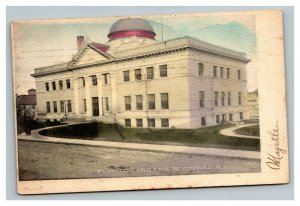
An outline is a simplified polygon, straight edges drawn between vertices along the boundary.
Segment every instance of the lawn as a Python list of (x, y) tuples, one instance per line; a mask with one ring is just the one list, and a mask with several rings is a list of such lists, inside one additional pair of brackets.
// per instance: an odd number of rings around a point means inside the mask
[(260, 135), (259, 125), (252, 125), (254, 126), (244, 127), (233, 131), (236, 133), (242, 135), (258, 136)]
[(243, 122), (245, 124), (250, 124), (259, 123), (259, 119), (244, 119), (246, 120), (242, 120), (238, 122)]
[(232, 149), (236, 149), (258, 151), (260, 150), (260, 141), (256, 139), (250, 139), (224, 136), (219, 134), (219, 130), (233, 125), (220, 125), (211, 127), (196, 129), (161, 129), (139, 128), (125, 128), (116, 124), (107, 124), (96, 122), (90, 123), (70, 125), (48, 129), (40, 131), (41, 135), (63, 138), (65, 138), (95, 140), (116, 141), (121, 142), (149, 143), (150, 144), (163, 144), (180, 145), (193, 146), (210, 147)]
[(17, 134), (20, 134), (24, 132), (32, 130), (46, 127), (55, 126), (61, 125), (65, 123), (55, 122), (40, 122), (35, 120), (31, 120), (28, 122), (26, 124), (22, 117), (18, 117), (17, 120)]

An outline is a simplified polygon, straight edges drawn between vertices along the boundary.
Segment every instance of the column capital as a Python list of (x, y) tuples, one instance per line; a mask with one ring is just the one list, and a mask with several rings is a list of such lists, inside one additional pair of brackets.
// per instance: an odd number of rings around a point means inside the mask
[(90, 81), (91, 81), (92, 78), (91, 75), (86, 75), (82, 77), (85, 78), (83, 79)]
[(78, 84), (79, 82), (80, 77), (77, 77), (72, 79), (74, 83)]
[(109, 77), (112, 78), (116, 77), (117, 76), (117, 72), (116, 71), (112, 71), (109, 73)]
[(73, 77), (69, 79), (73, 80), (71, 81), (77, 81), (78, 77)]

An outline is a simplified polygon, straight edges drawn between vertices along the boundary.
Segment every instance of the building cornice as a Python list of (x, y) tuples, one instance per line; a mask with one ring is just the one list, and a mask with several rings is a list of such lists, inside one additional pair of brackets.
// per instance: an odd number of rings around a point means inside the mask
[(100, 66), (117, 63), (131, 61), (133, 61), (146, 58), (159, 56), (182, 51), (187, 51), (185, 50), (191, 51), (198, 52), (206, 55), (215, 56), (225, 59), (242, 63), (246, 63), (250, 62), (250, 59), (245, 58), (235, 55), (227, 54), (223, 52), (219, 52), (219, 51), (202, 48), (198, 48), (194, 46), (190, 45), (185, 45), (187, 46), (178, 46), (178, 47), (159, 50), (148, 52), (142, 54), (110, 59), (98, 62), (80, 65), (74, 65), (70, 62), (72, 66), (69, 66), (65, 68), (62, 68), (50, 71), (41, 72), (32, 74), (31, 76), (36, 77), (49, 75), (59, 73), (71, 71), (86, 68)]

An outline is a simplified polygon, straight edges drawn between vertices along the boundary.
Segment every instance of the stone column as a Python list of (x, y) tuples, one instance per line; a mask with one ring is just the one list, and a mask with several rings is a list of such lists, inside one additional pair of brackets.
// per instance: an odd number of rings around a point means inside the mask
[(78, 87), (78, 78), (74, 78), (73, 81), (74, 98), (74, 109), (75, 115), (79, 115), (79, 102)]
[(100, 73), (98, 76), (97, 74), (97, 78), (98, 94), (99, 110), (99, 115), (100, 117), (104, 115), (103, 112), (104, 111), (103, 108), (103, 104), (102, 100), (103, 96), (103, 81), (102, 76)]
[(85, 90), (86, 106), (87, 107), (86, 116), (87, 118), (91, 118), (92, 116), (92, 109), (91, 94), (91, 78), (90, 76), (86, 76), (84, 77), (85, 81)]
[(116, 122), (116, 117), (118, 109), (117, 108), (117, 78), (116, 80), (117, 76), (117, 75), (115, 71), (112, 71), (110, 74), (111, 91), (111, 99), (112, 97), (111, 104), (111, 110), (113, 113), (114, 122)]

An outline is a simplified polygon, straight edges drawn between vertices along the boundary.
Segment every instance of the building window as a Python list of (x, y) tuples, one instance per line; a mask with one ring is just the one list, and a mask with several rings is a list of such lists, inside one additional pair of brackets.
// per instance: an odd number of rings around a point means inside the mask
[(125, 119), (125, 126), (127, 127), (131, 127), (131, 119)]
[(128, 96), (123, 97), (125, 98), (125, 110), (131, 110), (131, 98), (132, 97)]
[(143, 119), (136, 119), (136, 126), (139, 127), (143, 127)]
[(72, 112), (72, 107), (71, 100), (68, 100), (67, 102), (68, 112)]
[(153, 94), (148, 94), (148, 108), (151, 109), (155, 109), (155, 95)]
[(56, 113), (57, 113), (57, 102), (55, 101), (53, 101), (53, 112)]
[(213, 66), (213, 73), (214, 77), (217, 77), (217, 66)]
[(228, 92), (227, 96), (228, 100), (228, 106), (231, 106), (231, 92)]
[(199, 94), (199, 100), (200, 108), (203, 108), (204, 106), (204, 91), (200, 91)]
[(165, 118), (162, 118), (161, 121), (161, 127), (169, 127), (169, 119)]
[(229, 113), (229, 121), (233, 121), (233, 117), (232, 113)]
[(240, 81), (241, 77), (241, 70), (238, 70), (238, 78)]
[(65, 106), (64, 101), (60, 101), (60, 109), (61, 113), (65, 112)]
[(218, 96), (219, 96), (218, 92), (214, 92), (214, 105), (217, 106), (218, 106)]
[(216, 123), (219, 124), (220, 122), (220, 116), (218, 115), (216, 115)]
[(153, 79), (154, 77), (154, 71), (153, 67), (147, 67), (146, 71), (147, 69), (147, 79)]
[(105, 97), (105, 101), (106, 111), (109, 111), (109, 101), (108, 97)]
[(130, 81), (129, 70), (125, 71), (123, 71), (123, 74), (124, 82), (129, 81)]
[(93, 116), (99, 116), (99, 102), (98, 97), (92, 97), (92, 106)]
[(108, 84), (108, 74), (103, 74), (104, 80), (104, 84)]
[(59, 80), (59, 89), (62, 90), (63, 88), (63, 81), (61, 80)]
[(153, 118), (149, 118), (148, 121), (148, 127), (155, 127), (155, 119)]
[(169, 109), (168, 97), (168, 93), (161, 93), (161, 108), (164, 109)]
[(160, 77), (167, 77), (167, 65), (161, 65), (159, 66), (160, 72)]
[(201, 117), (201, 126), (205, 126), (206, 124), (206, 118), (205, 117)]
[(221, 105), (224, 106), (225, 106), (225, 92), (221, 92)]
[(54, 82), (56, 81), (52, 82), (52, 89), (55, 90), (56, 90), (56, 82)]
[(49, 83), (47, 81), (45, 84), (46, 91), (49, 91)]
[(135, 80), (141, 80), (142, 78), (141, 69), (135, 69)]
[(225, 122), (226, 120), (226, 114), (222, 114), (222, 121)]
[(238, 94), (238, 104), (241, 105), (242, 105), (242, 93), (240, 91)]
[(243, 118), (243, 112), (240, 112), (240, 120), (244, 119)]
[(136, 109), (139, 110), (143, 110), (143, 104), (142, 99), (142, 95), (136, 95)]
[(203, 75), (204, 69), (204, 64), (202, 63), (198, 63), (198, 73), (201, 77)]
[(51, 111), (50, 106), (50, 102), (46, 102), (46, 107), (47, 113), (50, 113)]
[(230, 68), (227, 68), (227, 79), (231, 78), (230, 77)]
[(66, 81), (67, 89), (70, 89), (71, 87), (70, 79), (67, 79)]
[(224, 67), (220, 67), (220, 78), (223, 78), (224, 71)]
[(98, 76), (94, 75), (90, 77), (92, 78), (92, 83), (93, 87), (95, 85), (97, 85), (97, 77)]
[(86, 99), (83, 99), (83, 104), (84, 112), (88, 111), (87, 110)]

